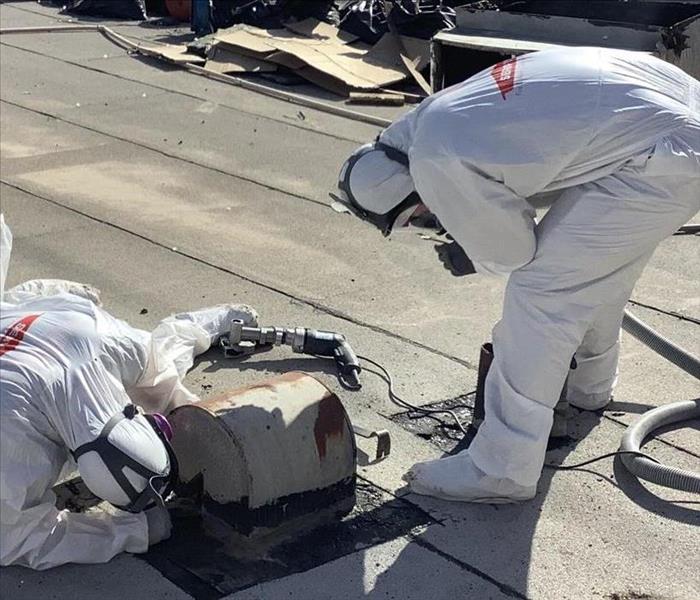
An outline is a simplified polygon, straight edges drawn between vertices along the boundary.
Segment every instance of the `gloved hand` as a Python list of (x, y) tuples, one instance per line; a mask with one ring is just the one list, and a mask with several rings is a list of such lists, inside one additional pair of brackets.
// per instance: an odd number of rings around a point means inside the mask
[(170, 537), (172, 529), (172, 524), (168, 510), (159, 506), (156, 506), (145, 511), (148, 527), (148, 540), (149, 546), (156, 544)]
[(449, 270), (453, 276), (462, 276), (475, 273), (476, 271), (472, 262), (458, 243), (453, 241), (453, 242), (441, 244), (435, 247), (439, 259), (442, 263), (445, 269)]

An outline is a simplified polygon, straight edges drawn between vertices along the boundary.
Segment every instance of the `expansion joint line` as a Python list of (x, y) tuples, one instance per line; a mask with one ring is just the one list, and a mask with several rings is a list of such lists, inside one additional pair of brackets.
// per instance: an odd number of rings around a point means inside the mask
[[(3, 41), (0, 45), (47, 59), (119, 80), (137, 84), (168, 93), (203, 102), (207, 102), (228, 110), (275, 123), (279, 123), (290, 127), (322, 136), (338, 141), (356, 143), (362, 142), (341, 135), (302, 125), (293, 121), (273, 117), (267, 114), (246, 110), (236, 106), (212, 100), (208, 98), (176, 89), (120, 74), (115, 73), (97, 67), (58, 57), (49, 55), (39, 51), (26, 48)], [(143, 55), (142, 57), (154, 61), (153, 57)]]
[(149, 144), (114, 134), (64, 117), (57, 114), (35, 109), (0, 97), (0, 102), (39, 115), (94, 133), (156, 153), (162, 156), (201, 168), (205, 169), (261, 187), (267, 190), (273, 191), (327, 208), (331, 208), (327, 204), (321, 201), (253, 178), (242, 174), (229, 171), (184, 157)]
[[(437, 555), (460, 568), (461, 570), (466, 571), (490, 583), (499, 589), (506, 596), (523, 600), (528, 600), (528, 598), (517, 590), (507, 584), (505, 584), (470, 564), (453, 556), (437, 547), (420, 536), (420, 534), (409, 532), (406, 537), (411, 541), (428, 551)], [(410, 505), (410, 510), (416, 510), (421, 512), (424, 516), (427, 522), (434, 525), (444, 525), (444, 521), (440, 521), (434, 517), (426, 510), (404, 497), (398, 496), (394, 493), (371, 481), (365, 477), (358, 475), (358, 479), (365, 484), (378, 489), (390, 496), (394, 497), (397, 501)]]
[(528, 600), (528, 597), (509, 585), (501, 582), (483, 571), (464, 561), (459, 559), (440, 549), (433, 544), (418, 536), (412, 534), (408, 536), (411, 541), (421, 547), (429, 551), (438, 555), (445, 560), (455, 565), (464, 571), (466, 571), (490, 583), (496, 587), (506, 596), (523, 600)]

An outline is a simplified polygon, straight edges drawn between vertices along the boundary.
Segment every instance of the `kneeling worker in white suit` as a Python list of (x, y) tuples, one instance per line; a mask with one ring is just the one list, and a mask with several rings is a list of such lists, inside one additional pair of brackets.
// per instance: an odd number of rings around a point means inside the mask
[[(165, 414), (177, 406), (198, 399), (180, 381), (195, 356), (207, 350), (228, 328), (232, 318), (256, 325), (255, 311), (246, 306), (226, 305), (166, 318), (151, 335), (111, 316), (88, 299), (64, 292), (49, 296), (34, 295), (26, 290), (45, 290), (48, 286), (27, 284), (6, 292), (0, 305), (0, 564), (44, 569), (66, 563), (101, 563), (124, 551), (137, 553), (170, 536), (171, 522), (162, 502), (177, 478), (177, 463), (169, 443), (170, 430)], [(51, 488), (72, 463), (75, 458), (79, 472), (90, 491), (121, 510), (77, 513), (57, 509)]]
[[(454, 456), (415, 465), (406, 477), (413, 491), (450, 500), (493, 502), (519, 501), (533, 498), (542, 467), (554, 408), (568, 374), (568, 401), (582, 409), (600, 409), (609, 402), (617, 373), (619, 330), (625, 305), (644, 267), (657, 245), (700, 210), (700, 83), (676, 67), (643, 53), (592, 48), (559, 48), (513, 58), (433, 96), (382, 132), (377, 141), (354, 152), (341, 171), (338, 198), (353, 213), (380, 228), (386, 235), (429, 209), (455, 241), (441, 250), (441, 259), (454, 274), (474, 272), (509, 276), (502, 318), (493, 331), (494, 358), (485, 384), (485, 419), (468, 450)], [(556, 191), (556, 201), (539, 224), (527, 199)], [(571, 357), (576, 357), (577, 369), (569, 372)]]

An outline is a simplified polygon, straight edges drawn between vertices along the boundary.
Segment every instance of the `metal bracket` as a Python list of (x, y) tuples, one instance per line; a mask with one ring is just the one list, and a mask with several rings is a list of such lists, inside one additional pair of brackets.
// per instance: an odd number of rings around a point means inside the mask
[(250, 355), (260, 349), (254, 342), (241, 342), (237, 344), (233, 344), (231, 343), (228, 335), (224, 335), (220, 338), (219, 345), (223, 351), (225, 357), (229, 359), (235, 359)]
[(386, 430), (369, 430), (357, 425), (353, 425), (353, 430), (356, 435), (368, 439), (373, 437), (377, 439), (377, 446), (375, 462), (377, 462), (390, 455), (391, 449), (391, 440), (389, 432)]

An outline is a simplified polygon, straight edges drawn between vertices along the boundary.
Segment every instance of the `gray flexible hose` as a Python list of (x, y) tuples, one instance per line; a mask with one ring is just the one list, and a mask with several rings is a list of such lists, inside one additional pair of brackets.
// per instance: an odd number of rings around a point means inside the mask
[[(621, 459), (626, 468), (635, 476), (660, 485), (687, 492), (700, 493), (700, 474), (694, 472), (667, 466), (636, 454), (641, 452), (640, 448), (646, 438), (656, 429), (685, 420), (700, 418), (700, 399), (673, 403), (659, 407), (647, 412), (628, 428), (621, 442), (620, 451), (628, 454), (621, 454)], [(700, 360), (662, 336), (626, 310), (622, 322), (623, 329), (656, 352), (697, 379), (700, 379)]]
[(683, 349), (651, 328), (626, 309), (625, 309), (622, 324), (622, 328), (627, 332), (654, 351), (697, 379), (700, 379), (700, 360), (689, 352)]
[(677, 402), (656, 408), (647, 412), (628, 428), (621, 442), (620, 451), (631, 453), (621, 455), (621, 459), (626, 468), (637, 477), (644, 479), (653, 483), (683, 491), (700, 494), (700, 474), (694, 472), (667, 466), (653, 461), (642, 456), (631, 454), (633, 452), (639, 452), (645, 438), (655, 430), (663, 426), (694, 418), (700, 418), (700, 400)]

